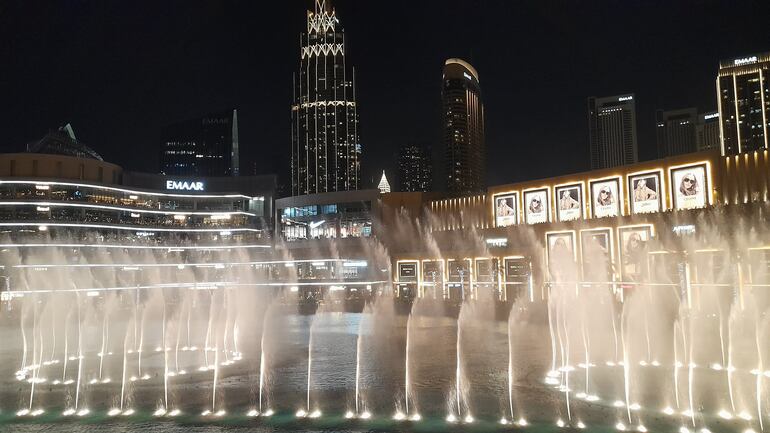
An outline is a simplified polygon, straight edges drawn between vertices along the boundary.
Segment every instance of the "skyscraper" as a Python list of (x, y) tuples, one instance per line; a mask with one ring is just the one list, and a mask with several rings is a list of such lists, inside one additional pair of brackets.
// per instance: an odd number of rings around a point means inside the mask
[(767, 77), (770, 72), (770, 52), (761, 54), (752, 55), (740, 58), (721, 61), (716, 83), (717, 89), (717, 95), (721, 132), (721, 149), (723, 155), (733, 155), (768, 148), (768, 128), (770, 124), (770, 82)]
[(359, 189), (361, 174), (361, 145), (359, 141), (359, 119), (357, 113), (354, 70), (346, 63), (346, 52), (345, 35), (330, 0), (315, 0), (315, 10), (307, 12), (307, 32), (300, 35), (300, 63), (298, 72), (294, 77), (294, 101), (291, 108), (292, 126), (291, 169), (292, 195), (298, 195)]
[(202, 117), (175, 123), (163, 128), (160, 153), (160, 172), (167, 175), (224, 176), (237, 176), (239, 172), (239, 147), (237, 110), (226, 110), (221, 112), (211, 113)]
[(697, 133), (698, 116), (696, 108), (686, 108), (684, 109), (670, 110), (666, 111), (662, 110), (656, 110), (656, 137), (658, 153), (658, 158), (663, 158), (676, 155), (694, 152), (697, 147)]
[(635, 98), (632, 94), (604, 97), (588, 97), (588, 112), (590, 159), (592, 169), (606, 168), (638, 162), (638, 152), (636, 126)]
[(447, 179), (447, 191), (451, 194), (463, 194), (483, 191), (485, 187), (485, 159), (486, 155), (484, 127), (484, 112), (478, 73), (475, 68), (465, 61), (457, 58), (447, 59), (443, 69), (443, 79), (442, 96), (444, 123), (445, 164)]
[(697, 141), (697, 151), (720, 148), (721, 143), (720, 136), (720, 119), (719, 112), (709, 112), (698, 115), (698, 123), (696, 127)]
[(427, 192), (432, 190), (433, 174), (432, 157), (430, 147), (412, 144), (401, 146), (399, 154), (399, 191), (406, 192)]

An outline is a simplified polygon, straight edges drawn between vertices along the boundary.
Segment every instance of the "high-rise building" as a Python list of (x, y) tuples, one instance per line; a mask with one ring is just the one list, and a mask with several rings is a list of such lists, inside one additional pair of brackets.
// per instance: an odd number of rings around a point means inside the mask
[(719, 112), (709, 112), (698, 115), (698, 124), (696, 125), (697, 143), (697, 150), (700, 151), (720, 148), (720, 119)]
[(768, 148), (768, 129), (770, 125), (770, 82), (767, 77), (770, 72), (770, 52), (754, 55), (739, 58), (721, 61), (716, 83), (719, 114), (721, 129), (721, 149), (723, 155), (734, 155), (739, 153)]
[(697, 110), (694, 108), (684, 108), (686, 109), (668, 110), (656, 110), (656, 136), (658, 155), (659, 159), (671, 156), (694, 152), (697, 146), (697, 136), (696, 132), (698, 120)]
[(638, 162), (638, 152), (636, 124), (635, 96), (631, 94), (604, 97), (588, 97), (588, 109), (590, 164), (592, 169), (606, 168)]
[(354, 71), (346, 61), (346, 51), (345, 35), (330, 0), (315, 0), (315, 11), (307, 11), (307, 32), (300, 35), (300, 63), (298, 72), (294, 77), (294, 101), (291, 108), (292, 126), (291, 168), (292, 194), (297, 195), (336, 191), (355, 190), (360, 189), (361, 169), (361, 145), (359, 139), (359, 120), (357, 112)]
[(399, 191), (406, 192), (427, 192), (432, 190), (433, 174), (432, 157), (430, 148), (426, 146), (410, 144), (401, 147), (399, 154)]
[(163, 128), (160, 153), (160, 172), (167, 175), (224, 176), (237, 176), (239, 172), (239, 142), (237, 109), (207, 114), (202, 117), (175, 123)]
[(465, 61), (457, 58), (447, 59), (443, 69), (443, 79), (442, 96), (444, 123), (445, 164), (447, 179), (447, 191), (451, 194), (465, 194), (483, 191), (485, 187), (486, 152), (484, 126), (484, 111), (478, 74), (474, 67)]

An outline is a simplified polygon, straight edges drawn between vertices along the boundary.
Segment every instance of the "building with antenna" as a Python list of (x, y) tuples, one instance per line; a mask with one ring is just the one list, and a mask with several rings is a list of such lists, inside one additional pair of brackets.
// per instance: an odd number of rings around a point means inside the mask
[(315, 0), (315, 9), (307, 12), (307, 32), (300, 34), (300, 61), (299, 68), (293, 79), (294, 90), (291, 111), (292, 126), (291, 141), (291, 172), (292, 196), (338, 191), (359, 190), (361, 180), (361, 146), (359, 138), (359, 120), (357, 110), (354, 69), (347, 63), (345, 35), (330, 0)]

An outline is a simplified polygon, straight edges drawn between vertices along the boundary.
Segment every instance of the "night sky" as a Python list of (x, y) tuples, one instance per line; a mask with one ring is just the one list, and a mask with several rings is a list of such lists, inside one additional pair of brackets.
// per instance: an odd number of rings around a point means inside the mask
[[(655, 158), (654, 110), (694, 106), (703, 111), (716, 110), (715, 79), (719, 60), (770, 50), (770, 1), (518, 1), (339, 0), (334, 3), (348, 39), (348, 60), (356, 69), (365, 186), (375, 185), (383, 168), (393, 180), (398, 146), (408, 142), (426, 143), (441, 151), (440, 112), (441, 68), (446, 57), (462, 57), (478, 69), (485, 106), (489, 185), (582, 171), (588, 169), (586, 97), (636, 93), (640, 159)], [(242, 174), (278, 173), (286, 183), (290, 156), (290, 115), (292, 76), (299, 64), (299, 34), (305, 27), (305, 10), (312, 7), (312, 0), (242, 1), (52, 1), (0, 0), (0, 152), (16, 151), (64, 123), (71, 122), (78, 137), (108, 160), (131, 170), (156, 171), (160, 129), (164, 124), (231, 107), (239, 109)]]

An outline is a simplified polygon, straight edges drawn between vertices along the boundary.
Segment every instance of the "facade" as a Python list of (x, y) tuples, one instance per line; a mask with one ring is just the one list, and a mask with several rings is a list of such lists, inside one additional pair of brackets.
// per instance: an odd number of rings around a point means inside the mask
[(191, 242), (227, 244), (265, 242), (272, 236), (272, 207), (277, 181), (275, 176), (172, 177), (156, 174), (129, 172), (116, 165), (90, 158), (76, 158), (65, 151), (63, 155), (26, 153), (0, 155), (0, 225), (6, 235), (39, 238), (88, 239), (121, 244), (154, 245), (161, 243), (182, 244)]
[(484, 110), (478, 73), (473, 66), (461, 59), (453, 58), (446, 60), (443, 71), (442, 103), (443, 107), (443, 124), (445, 168), (447, 179), (446, 188), (449, 193), (455, 195), (468, 194), (482, 191), (485, 186), (486, 152), (484, 126)]
[(698, 115), (695, 107), (675, 110), (656, 110), (656, 139), (659, 159), (667, 157), (696, 151), (697, 143), (697, 135)]
[(733, 155), (768, 148), (768, 127), (770, 123), (770, 82), (767, 77), (770, 72), (770, 53), (764, 53), (721, 61), (716, 82), (721, 132), (721, 149), (723, 155)]
[(239, 172), (239, 142), (237, 110), (226, 110), (221, 112), (211, 113), (202, 117), (176, 123), (167, 126), (163, 129), (161, 143), (159, 172), (166, 175), (195, 176), (237, 176)]
[(720, 129), (720, 119), (719, 112), (708, 112), (699, 115), (696, 127), (697, 151), (702, 151), (721, 148)]
[(432, 190), (433, 176), (433, 168), (431, 151), (429, 147), (417, 145), (405, 145), (400, 148), (398, 164), (399, 164), (399, 191), (406, 192), (428, 192)]
[(288, 242), (307, 240), (314, 240), (354, 238), (364, 238), (372, 236), (372, 226), (378, 210), (380, 194), (379, 190), (358, 190), (326, 193), (282, 198), (275, 201), (276, 214), (275, 219), (275, 228), (276, 236)]
[(292, 196), (338, 191), (356, 190), (360, 188), (361, 176), (361, 146), (359, 138), (359, 121), (357, 108), (354, 71), (346, 59), (345, 35), (330, 0), (315, 0), (315, 11), (307, 11), (307, 32), (300, 35), (300, 63), (298, 72), (294, 77), (294, 101), (291, 108), (292, 129), (291, 148), (291, 164)]
[(637, 163), (638, 157), (635, 98), (634, 94), (627, 94), (605, 97), (588, 97), (588, 117), (590, 165), (592, 169), (597, 169)]

